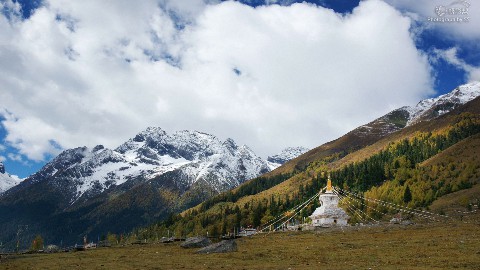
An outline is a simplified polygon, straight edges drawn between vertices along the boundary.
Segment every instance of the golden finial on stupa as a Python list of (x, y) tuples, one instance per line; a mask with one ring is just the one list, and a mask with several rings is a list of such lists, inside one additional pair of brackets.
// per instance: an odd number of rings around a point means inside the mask
[(327, 193), (331, 193), (333, 189), (332, 186), (331, 180), (330, 177), (330, 173), (328, 176), (326, 191)]

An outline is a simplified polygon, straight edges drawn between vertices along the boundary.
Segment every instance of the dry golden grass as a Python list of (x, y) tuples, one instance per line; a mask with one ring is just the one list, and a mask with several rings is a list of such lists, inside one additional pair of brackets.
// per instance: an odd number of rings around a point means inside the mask
[(102, 248), (80, 252), (10, 256), (0, 262), (0, 269), (455, 269), (480, 269), (480, 225), (477, 220), (469, 223), (456, 222), (448, 224), (444, 223), (420, 224), (408, 226), (398, 225), (387, 225), (375, 227), (351, 227), (344, 230), (338, 229), (328, 229), (318, 232), (293, 232), (273, 233), (265, 237), (261, 235), (249, 238), (238, 239), (238, 252), (206, 255), (194, 254), (195, 250), (181, 248), (178, 242), (169, 244), (151, 244), (140, 246), (131, 246), (111, 248)]

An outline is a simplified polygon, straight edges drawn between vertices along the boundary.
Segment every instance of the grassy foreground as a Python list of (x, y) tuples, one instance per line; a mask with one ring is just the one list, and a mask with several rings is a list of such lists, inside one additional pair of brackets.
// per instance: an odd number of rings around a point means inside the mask
[(265, 237), (261, 235), (237, 240), (238, 252), (223, 254), (194, 254), (195, 250), (181, 248), (178, 242), (169, 244), (154, 244), (108, 248), (101, 248), (80, 252), (48, 254), (12, 255), (1, 259), (0, 269), (205, 269), (480, 269), (480, 222), (468, 222), (420, 224), (407, 226), (401, 225), (389, 225), (373, 227), (351, 227), (345, 230), (335, 229), (328, 229), (318, 232), (293, 232), (273, 233)]

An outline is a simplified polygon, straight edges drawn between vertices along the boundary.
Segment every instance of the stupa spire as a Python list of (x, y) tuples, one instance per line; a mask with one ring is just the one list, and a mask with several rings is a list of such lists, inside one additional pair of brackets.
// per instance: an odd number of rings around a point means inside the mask
[(326, 191), (326, 193), (332, 193), (333, 190), (331, 181), (330, 177), (330, 173), (328, 176)]

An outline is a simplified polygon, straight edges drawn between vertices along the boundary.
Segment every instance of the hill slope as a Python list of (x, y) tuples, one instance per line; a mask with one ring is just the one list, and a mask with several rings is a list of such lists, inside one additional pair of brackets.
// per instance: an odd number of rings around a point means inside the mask
[[(286, 173), (291, 173), (297, 170), (303, 171), (310, 163), (321, 160), (324, 160), (328, 162), (340, 159), (346, 155), (354, 152), (367, 146), (375, 143), (388, 135), (418, 123), (427, 123), (431, 120), (441, 118), (441, 116), (466, 104), (470, 101), (480, 96), (480, 82), (473, 82), (468, 84), (462, 85), (454, 89), (449, 93), (434, 98), (423, 100), (413, 107), (407, 106), (397, 109), (365, 125), (360, 126), (335, 140), (324, 144), (288, 162), (276, 170), (267, 175), (272, 175)], [(463, 109), (475, 112), (476, 108)], [(430, 128), (427, 124), (423, 129)], [(437, 123), (432, 123), (429, 125), (437, 125)], [(418, 125), (415, 129), (419, 129)]]

